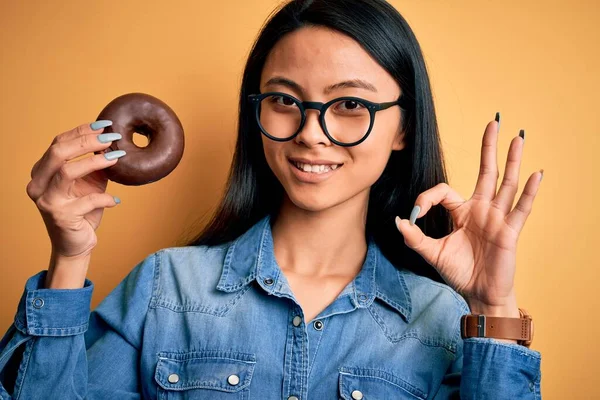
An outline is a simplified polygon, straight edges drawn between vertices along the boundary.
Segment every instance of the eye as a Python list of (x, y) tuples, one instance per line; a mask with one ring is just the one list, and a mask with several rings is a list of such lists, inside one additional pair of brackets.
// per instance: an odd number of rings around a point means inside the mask
[(367, 110), (364, 104), (358, 101), (354, 100), (341, 100), (333, 106), (336, 113), (352, 114), (357, 113), (361, 113)]
[(293, 101), (290, 97), (278, 95), (275, 95), (270, 97), (270, 101), (276, 103), (277, 105), (288, 106), (294, 106), (295, 104), (294, 99)]
[(350, 110), (358, 108), (361, 105), (357, 102), (349, 100), (348, 100), (341, 103), (345, 109)]

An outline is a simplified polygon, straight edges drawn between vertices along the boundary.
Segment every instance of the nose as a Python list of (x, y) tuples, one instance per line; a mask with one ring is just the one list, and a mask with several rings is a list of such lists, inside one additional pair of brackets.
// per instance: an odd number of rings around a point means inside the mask
[(321, 111), (310, 109), (306, 111), (306, 119), (304, 125), (298, 135), (294, 139), (297, 144), (303, 144), (308, 147), (312, 147), (320, 145), (329, 146), (332, 144), (325, 134), (320, 122), (319, 115)]

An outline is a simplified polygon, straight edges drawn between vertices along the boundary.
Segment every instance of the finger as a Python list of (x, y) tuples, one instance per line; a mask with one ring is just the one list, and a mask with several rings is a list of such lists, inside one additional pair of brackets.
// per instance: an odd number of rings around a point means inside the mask
[(438, 263), (439, 254), (444, 239), (436, 239), (426, 236), (417, 225), (412, 225), (409, 220), (396, 217), (396, 226), (402, 235), (403, 235), (405, 244), (410, 248), (414, 250), (419, 254), (432, 266), (436, 267)]
[[(111, 146), (112, 140), (105, 143), (100, 142), (97, 134), (89, 134), (82, 136), (76, 137), (69, 141), (61, 142), (51, 145), (42, 158), (36, 165), (36, 171), (32, 171), (32, 180), (28, 186), (27, 190), (30, 197), (34, 200), (41, 196), (54, 176), (66, 162), (91, 152), (99, 151), (107, 148)], [(110, 135), (117, 135), (108, 138), (116, 139), (121, 136), (117, 134)]]
[(497, 129), (498, 125), (493, 120), (486, 127), (482, 141), (480, 168), (476, 187), (472, 197), (480, 199), (484, 199), (491, 200), (495, 197), (498, 177), (499, 177), (497, 162), (497, 147), (498, 133)]
[(540, 185), (543, 174), (543, 169), (537, 173), (532, 174), (529, 178), (519, 199), (514, 209), (509, 213), (505, 219), (507, 224), (517, 232), (521, 231), (525, 223), (527, 218), (531, 212), (534, 200)]
[(48, 191), (54, 189), (59, 193), (67, 193), (75, 180), (83, 177), (95, 171), (107, 168), (117, 163), (118, 159), (111, 160), (107, 160), (103, 154), (99, 154), (89, 157), (70, 163), (63, 164), (53, 178), (52, 183), (48, 189)]
[(100, 120), (89, 124), (83, 124), (76, 127), (59, 135), (53, 140), (52, 144), (61, 143), (59, 142), (69, 141), (81, 136), (92, 134), (94, 133), (99, 134), (107, 127), (112, 126), (112, 121), (108, 120)]
[(420, 194), (415, 201), (415, 206), (410, 218), (412, 224), (415, 220), (423, 216), (435, 205), (441, 204), (446, 209), (451, 213), (466, 201), (459, 194), (446, 183), (441, 183)]
[(73, 201), (69, 207), (69, 212), (79, 216), (83, 216), (97, 209), (111, 208), (121, 203), (119, 198), (106, 193), (92, 193)]
[(518, 190), (519, 174), (523, 149), (523, 139), (519, 136), (514, 138), (511, 142), (507, 158), (506, 166), (502, 183), (498, 192), (492, 203), (497, 208), (503, 211), (505, 215), (509, 213), (513, 206), (513, 203)]
[[(50, 146), (64, 142), (68, 142), (79, 137), (92, 134), (101, 134), (104, 129), (105, 128), (112, 125), (112, 121), (108, 120), (99, 120), (101, 121), (96, 121), (90, 124), (83, 124), (78, 126), (55, 137)], [(36, 175), (38, 170), (43, 162), (48, 156), (48, 150), (38, 162), (34, 163), (31, 173), (32, 180), (35, 174)]]

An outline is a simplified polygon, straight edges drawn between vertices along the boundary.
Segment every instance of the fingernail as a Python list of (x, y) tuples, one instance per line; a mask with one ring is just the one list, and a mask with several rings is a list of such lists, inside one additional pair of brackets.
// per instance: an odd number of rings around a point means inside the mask
[(112, 197), (114, 197), (114, 201), (118, 204), (122, 203), (121, 202), (120, 198), (115, 196)]
[(496, 112), (495, 119), (496, 122), (498, 122), (498, 128), (497, 128), (499, 132), (500, 126), (500, 113), (498, 112)]
[(410, 225), (414, 225), (417, 218), (421, 210), (420, 206), (416, 205), (418, 206), (414, 206), (413, 210), (411, 211), (410, 218)]
[(519, 133), (519, 135), (523, 140), (524, 142), (525, 138), (525, 132), (522, 128)]
[(401, 220), (399, 216), (396, 216), (395, 219), (395, 223), (398, 228), (398, 226)]
[(541, 169), (540, 172), (541, 172), (540, 183), (542, 181), (544, 173), (544, 169)]
[(90, 124), (90, 126), (92, 130), (96, 130), (107, 127), (112, 125), (112, 121), (108, 120), (99, 120)]
[(104, 154), (104, 157), (108, 160), (113, 160), (124, 156), (125, 154), (126, 156), (126, 152), (122, 150), (115, 150), (117, 151), (112, 151)]
[(97, 136), (98, 140), (102, 143), (106, 143), (122, 139), (122, 135), (119, 133), (108, 133), (106, 134), (101, 134)]

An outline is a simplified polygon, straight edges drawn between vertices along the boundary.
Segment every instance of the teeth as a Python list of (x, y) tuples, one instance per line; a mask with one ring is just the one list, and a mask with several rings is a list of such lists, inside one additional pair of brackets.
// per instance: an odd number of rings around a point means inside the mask
[(298, 162), (294, 162), (294, 165), (299, 169), (305, 172), (312, 173), (320, 174), (324, 173), (329, 172), (332, 170), (336, 170), (340, 165), (314, 165), (306, 164)]

